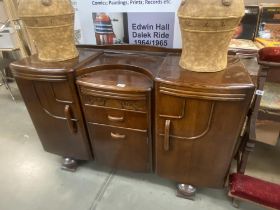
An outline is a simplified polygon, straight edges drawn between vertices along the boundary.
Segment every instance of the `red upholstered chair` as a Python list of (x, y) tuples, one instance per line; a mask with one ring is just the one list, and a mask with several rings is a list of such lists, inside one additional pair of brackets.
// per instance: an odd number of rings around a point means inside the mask
[(231, 174), (229, 180), (229, 185), (230, 189), (229, 192), (229, 196), (233, 198), (234, 199), (252, 202), (256, 203), (266, 208), (279, 210), (280, 208), (280, 185), (265, 181), (241, 174), (235, 173), (236, 174)]
[(268, 48), (264, 48), (259, 51), (259, 55), (258, 60), (260, 67), (258, 74), (257, 80), (257, 88), (256, 92), (255, 97), (252, 103), (251, 110), (248, 117), (248, 122), (246, 126), (245, 133), (242, 140), (237, 157), (238, 163), (238, 173), (244, 173), (249, 155), (254, 149), (256, 142), (260, 142), (274, 146), (276, 145), (279, 137), (280, 127), (280, 47), (270, 47)]
[(230, 175), (229, 184), (230, 188), (229, 192), (229, 196), (236, 200), (243, 200), (257, 203), (269, 209), (280, 209), (280, 185), (275, 184), (244, 175), (249, 154), (254, 149), (256, 141), (272, 145), (276, 145), (279, 136), (280, 126), (280, 47), (275, 48), (265, 48), (260, 50), (258, 60), (260, 67), (258, 74), (257, 89), (254, 100), (252, 101), (251, 110), (248, 116), (248, 121), (246, 128), (237, 157), (238, 166), (237, 169), (238, 173)]

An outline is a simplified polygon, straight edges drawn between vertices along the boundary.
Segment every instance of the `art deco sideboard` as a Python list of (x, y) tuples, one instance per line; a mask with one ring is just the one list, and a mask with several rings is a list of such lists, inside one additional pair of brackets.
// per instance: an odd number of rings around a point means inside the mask
[(199, 73), (183, 70), (179, 67), (180, 51), (176, 50), (144, 46), (119, 45), (121, 46), (79, 46), (80, 57), (66, 62), (48, 63), (39, 61), (35, 56), (13, 63), (11, 67), (24, 100), (43, 146), (46, 151), (67, 158), (64, 167), (72, 167), (76, 160), (95, 160), (103, 164), (120, 169), (143, 172), (155, 172), (160, 176), (182, 183), (189, 184), (200, 187), (211, 187), (218, 188), (223, 187), (238, 143), (238, 139), (254, 90), (254, 86), (247, 72), (237, 57), (229, 56), (229, 65), (224, 71), (213, 73)]

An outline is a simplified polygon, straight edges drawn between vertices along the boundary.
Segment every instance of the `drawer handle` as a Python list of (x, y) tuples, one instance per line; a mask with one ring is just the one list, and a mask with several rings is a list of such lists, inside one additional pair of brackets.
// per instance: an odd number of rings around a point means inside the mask
[(122, 122), (124, 119), (124, 117), (116, 117), (108, 115), (108, 119), (113, 122)]
[(115, 139), (125, 139), (126, 137), (126, 135), (124, 135), (116, 133), (111, 132), (111, 137)]
[(165, 128), (164, 143), (164, 149), (165, 151), (169, 151), (170, 149), (170, 125), (171, 121), (170, 120), (166, 120), (165, 123)]
[(71, 109), (69, 105), (66, 105), (64, 109), (64, 112), (68, 125), (69, 128), (71, 133), (77, 133), (77, 127), (74, 121), (72, 121), (72, 113)]

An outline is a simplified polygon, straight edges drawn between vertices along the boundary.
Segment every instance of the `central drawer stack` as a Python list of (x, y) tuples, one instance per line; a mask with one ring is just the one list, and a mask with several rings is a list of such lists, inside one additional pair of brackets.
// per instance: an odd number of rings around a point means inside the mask
[(129, 170), (140, 172), (146, 172), (151, 170), (151, 107), (151, 91), (153, 87), (153, 81), (147, 76), (141, 73), (125, 69), (109, 69), (97, 70), (91, 69), (77, 79), (77, 84), (79, 88), (83, 109), (90, 137), (94, 155), (96, 161), (114, 168)]

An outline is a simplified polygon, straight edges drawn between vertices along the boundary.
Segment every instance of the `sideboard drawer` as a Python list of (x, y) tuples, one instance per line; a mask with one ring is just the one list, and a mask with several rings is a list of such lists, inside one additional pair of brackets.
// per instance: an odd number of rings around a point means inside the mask
[(81, 87), (80, 92), (81, 90), (82, 103), (85, 105), (97, 106), (111, 108), (121, 109), (135, 111), (146, 112), (148, 109), (147, 101), (147, 97), (146, 93), (136, 94), (130, 94), (114, 92), (113, 91), (109, 92), (101, 90), (95, 89), (90, 89), (83, 87)]
[(89, 123), (89, 131), (92, 143), (95, 156), (95, 160), (99, 162), (115, 168), (135, 171), (140, 172), (145, 172), (149, 171), (151, 166), (149, 159), (150, 155), (148, 137), (148, 131), (143, 131), (131, 129), (124, 129), (112, 126), (107, 126)]
[(84, 106), (85, 112), (85, 114), (86, 118), (89, 123), (94, 123), (110, 125), (127, 128), (131, 128), (135, 129), (146, 130), (148, 129), (148, 122), (147, 113), (143, 112), (136, 112), (124, 110), (114, 109), (103, 107)]

